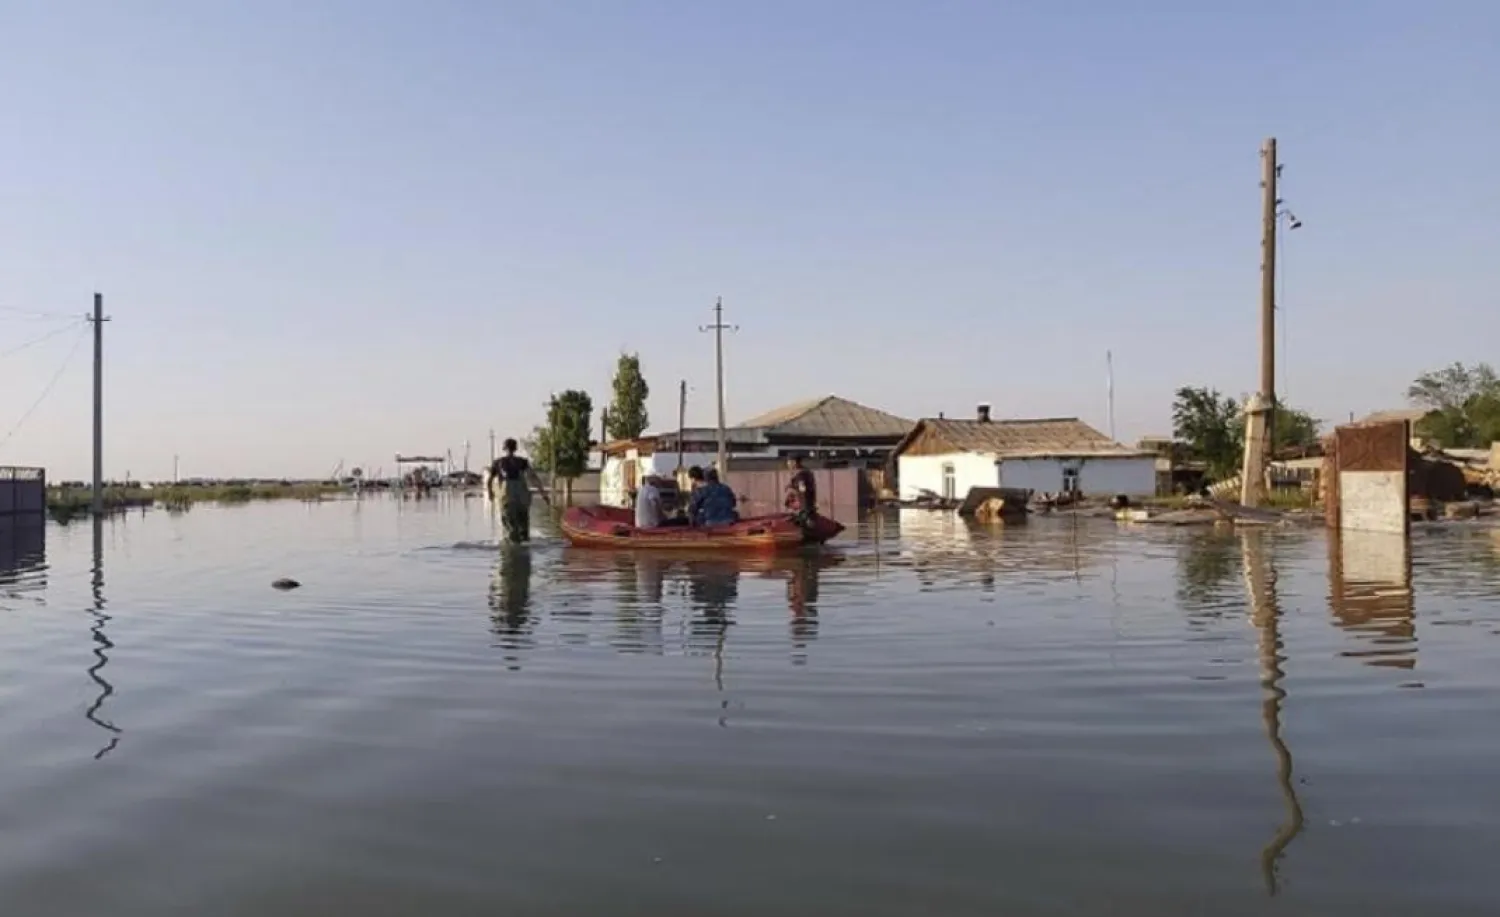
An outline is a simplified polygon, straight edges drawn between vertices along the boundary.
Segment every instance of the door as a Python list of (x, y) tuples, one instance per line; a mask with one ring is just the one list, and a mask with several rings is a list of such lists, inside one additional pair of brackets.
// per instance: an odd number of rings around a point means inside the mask
[(942, 497), (946, 500), (952, 500), (956, 499), (956, 489), (955, 468), (952, 463), (944, 463), (941, 470), (942, 474)]

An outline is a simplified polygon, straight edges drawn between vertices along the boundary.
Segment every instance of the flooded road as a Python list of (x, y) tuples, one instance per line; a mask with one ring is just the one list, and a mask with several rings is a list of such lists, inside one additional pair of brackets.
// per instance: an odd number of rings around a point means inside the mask
[[(479, 501), (382, 499), (199, 508), (22, 532), (0, 520), (0, 894), (5, 917), (100, 913), (136, 915), (657, 915), (1494, 914), (1500, 907), (1500, 778), (1500, 532), (1458, 526), (1416, 534), (1409, 553), (1381, 538), (1338, 541), (1319, 531), (1144, 530), (1059, 517), (1003, 529), (973, 528), (949, 516), (909, 511), (859, 523), (824, 556), (770, 559), (668, 558), (574, 551), (547, 537), (522, 552), (498, 552), (493, 521)], [(304, 585), (286, 593), (269, 586), (284, 575)]]

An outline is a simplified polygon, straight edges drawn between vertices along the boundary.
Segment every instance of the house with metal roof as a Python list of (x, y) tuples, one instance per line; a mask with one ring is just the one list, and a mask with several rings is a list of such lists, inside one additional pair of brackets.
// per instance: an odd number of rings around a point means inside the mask
[[(725, 429), (728, 457), (732, 468), (746, 471), (775, 468), (792, 456), (809, 457), (819, 466), (853, 463), (883, 468), (892, 450), (912, 428), (913, 422), (832, 394), (767, 411)], [(693, 427), (602, 446), (605, 458), (601, 480), (601, 502), (622, 506), (645, 474), (673, 476), (680, 466), (713, 464), (717, 447), (717, 428)]]
[(1031, 490), (1040, 493), (1076, 493), (1099, 495), (1151, 496), (1157, 491), (1156, 454), (1122, 445), (1076, 418), (991, 419), (989, 405), (979, 405), (974, 419), (929, 418), (918, 421), (892, 452), (901, 499), (918, 499), (925, 491), (950, 499), (962, 499), (973, 487), (999, 487)]

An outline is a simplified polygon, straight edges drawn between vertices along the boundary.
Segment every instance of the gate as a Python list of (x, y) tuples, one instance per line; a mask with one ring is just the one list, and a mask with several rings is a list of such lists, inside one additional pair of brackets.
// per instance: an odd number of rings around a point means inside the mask
[(42, 467), (30, 467), (0, 466), (0, 517), (18, 515), (40, 515), (46, 512), (45, 473)]

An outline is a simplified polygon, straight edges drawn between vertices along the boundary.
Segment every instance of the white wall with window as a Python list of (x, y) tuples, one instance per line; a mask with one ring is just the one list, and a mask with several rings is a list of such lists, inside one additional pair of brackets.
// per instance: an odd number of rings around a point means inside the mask
[(1156, 491), (1155, 457), (1150, 455), (1057, 456), (1004, 459), (1000, 462), (998, 480), (1001, 487), (1030, 489), (1038, 493), (1062, 493), (1075, 489), (1087, 496), (1110, 496), (1121, 494), (1133, 497), (1153, 496)]
[(998, 475), (994, 456), (975, 453), (951, 453), (942, 455), (902, 455), (897, 458), (898, 493), (901, 499), (910, 500), (918, 499), (924, 491), (961, 500), (974, 486), (997, 487)]

